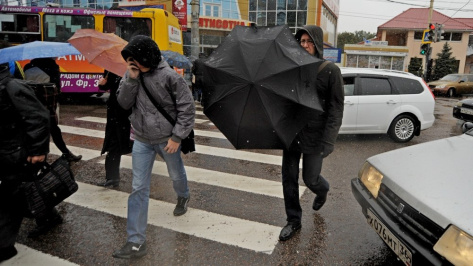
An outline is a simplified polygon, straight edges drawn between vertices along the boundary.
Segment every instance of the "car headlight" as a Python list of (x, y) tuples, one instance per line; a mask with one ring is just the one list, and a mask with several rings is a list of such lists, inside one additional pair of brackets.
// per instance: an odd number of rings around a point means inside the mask
[(464, 104), (460, 101), (456, 103), (455, 105), (456, 107), (460, 107)]
[(438, 85), (434, 88), (442, 89), (445, 88), (446, 85)]
[(434, 246), (434, 250), (438, 253), (444, 257), (454, 265), (473, 265), (473, 237), (452, 224), (441, 237)]
[(363, 166), (360, 170), (358, 176), (359, 178), (369, 191), (370, 191), (374, 198), (377, 198), (380, 187), (382, 182), (383, 174), (380, 172), (368, 162), (365, 162)]

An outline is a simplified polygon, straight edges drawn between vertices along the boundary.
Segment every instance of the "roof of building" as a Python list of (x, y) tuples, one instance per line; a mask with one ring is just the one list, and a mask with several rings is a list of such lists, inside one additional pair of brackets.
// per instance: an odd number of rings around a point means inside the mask
[[(410, 8), (383, 24), (378, 27), (378, 29), (414, 29), (423, 30), (428, 28), (429, 12), (429, 8)], [(431, 23), (436, 23), (443, 24), (443, 30), (473, 30), (473, 19), (468, 19), (464, 18), (460, 19), (456, 18), (452, 18), (441, 13), (433, 9)]]

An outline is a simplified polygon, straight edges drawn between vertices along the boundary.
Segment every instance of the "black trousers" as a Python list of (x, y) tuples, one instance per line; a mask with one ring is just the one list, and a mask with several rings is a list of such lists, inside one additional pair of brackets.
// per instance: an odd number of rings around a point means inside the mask
[(0, 251), (4, 248), (10, 247), (14, 245), (22, 222), (26, 206), (26, 203), (24, 195), (20, 190), (21, 182), (11, 181), (2, 181), (0, 184)]
[(108, 138), (108, 146), (109, 148), (106, 156), (105, 163), (106, 176), (106, 180), (120, 180), (120, 175), (119, 171), (121, 159), (121, 152), (119, 143), (118, 138), (119, 137), (117, 133), (116, 129), (115, 127)]
[[(299, 177), (299, 164), (302, 153), (297, 151), (293, 151), (283, 150), (282, 177), (283, 191), (287, 221), (291, 223), (300, 223), (302, 218), (302, 210), (299, 199), (299, 185), (298, 181)], [(329, 183), (320, 175), (322, 167), (323, 158), (319, 152), (312, 154), (303, 154), (302, 176), (305, 184), (313, 193), (322, 195), (328, 192), (329, 188)]]
[(50, 133), (54, 143), (57, 147), (63, 154), (67, 154), (70, 153), (63, 139), (61, 130), (60, 129), (58, 125), (58, 123), (55, 117), (56, 116), (51, 116), (50, 119)]

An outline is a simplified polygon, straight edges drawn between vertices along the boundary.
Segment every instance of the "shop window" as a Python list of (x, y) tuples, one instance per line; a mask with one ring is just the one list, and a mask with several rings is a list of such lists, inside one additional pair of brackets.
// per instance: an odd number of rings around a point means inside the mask
[(290, 27), (295, 27), (296, 25), (296, 12), (287, 12), (287, 23), (289, 26)]
[(288, 0), (287, 10), (296, 10), (297, 6), (297, 0)]
[(277, 0), (277, 10), (286, 10), (286, 0)]
[(306, 25), (306, 11), (298, 11), (297, 14), (297, 25), (298, 27), (302, 27), (302, 26)]
[(462, 33), (457, 32), (453, 32), (451, 35), (451, 41), (461, 41), (462, 39)]
[(307, 10), (307, 0), (298, 0), (297, 3), (297, 9), (300, 10)]
[(277, 25), (282, 25), (286, 24), (286, 12), (281, 11), (277, 13)]
[(249, 3), (249, 11), (256, 11), (257, 1), (255, 0), (250, 0)]
[(249, 21), (254, 22), (256, 22), (256, 12), (249, 12)]
[(267, 12), (267, 26), (272, 26), (276, 25), (276, 12)]
[(214, 17), (220, 17), (221, 11), (221, 6), (218, 4), (214, 4), (204, 3), (205, 16)]

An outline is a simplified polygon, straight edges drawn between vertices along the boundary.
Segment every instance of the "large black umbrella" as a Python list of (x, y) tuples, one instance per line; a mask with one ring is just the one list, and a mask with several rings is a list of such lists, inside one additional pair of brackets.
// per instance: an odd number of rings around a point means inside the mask
[(322, 110), (315, 87), (317, 68), (322, 61), (308, 54), (297, 42), (287, 25), (279, 26), (258, 28), (254, 27), (236, 26), (212, 54), (204, 62), (204, 73), (203, 100), (204, 112), (207, 116), (237, 149), (275, 149), (288, 148), (296, 135), (308, 121), (310, 115), (314, 115)]

